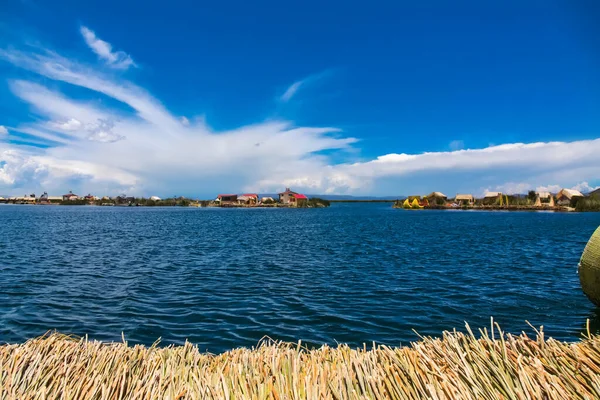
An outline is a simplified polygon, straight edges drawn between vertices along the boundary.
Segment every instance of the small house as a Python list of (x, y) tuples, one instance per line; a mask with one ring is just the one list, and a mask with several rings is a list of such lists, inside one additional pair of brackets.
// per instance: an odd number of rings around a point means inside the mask
[(485, 205), (489, 205), (502, 204), (503, 202), (503, 194), (500, 192), (487, 192), (484, 194), (483, 203)]
[(134, 202), (135, 204), (135, 198), (131, 196), (127, 196), (124, 194), (118, 196), (114, 199), (116, 205), (132, 205)]
[(69, 191), (69, 193), (62, 196), (63, 201), (75, 201), (79, 199), (78, 195), (75, 194), (71, 191)]
[(260, 200), (261, 203), (264, 204), (270, 204), (275, 203), (275, 200), (271, 197), (262, 197)]
[(291, 191), (291, 189), (287, 187), (285, 191), (278, 194), (279, 198), (279, 202), (283, 204), (289, 204), (294, 201), (293, 195), (298, 194), (295, 192)]
[(298, 207), (306, 205), (308, 202), (308, 198), (307, 196), (303, 194), (296, 193), (291, 195), (292, 199), (292, 204)]
[(258, 202), (258, 194), (243, 194), (237, 198), (238, 203), (248, 205), (256, 205)]
[(235, 194), (219, 194), (216, 201), (222, 204), (230, 204), (237, 203), (239, 197)]
[(50, 203), (49, 198), (49, 196), (47, 192), (44, 192), (39, 198), (39, 203), (42, 204), (48, 204)]
[(471, 194), (457, 194), (454, 200), (457, 205), (462, 206), (472, 206), (474, 203), (474, 196)]
[(161, 201), (161, 198), (157, 196), (151, 196), (149, 199), (152, 201)]
[(283, 192), (279, 193), (279, 202), (286, 205), (295, 206), (301, 206), (308, 202), (308, 197), (302, 194), (293, 191), (289, 188), (285, 188), (287, 189)]
[(433, 192), (426, 196), (425, 197), (429, 204), (439, 205), (443, 205), (446, 204), (447, 198), (447, 196), (440, 192)]
[(576, 190), (570, 189), (563, 189), (557, 193), (556, 197), (556, 201), (557, 205), (564, 206), (568, 206), (570, 205), (572, 200), (576, 200), (578, 198), (582, 198), (584, 197), (582, 193)]
[(83, 198), (85, 199), (84, 200), (88, 202), (88, 203), (92, 203), (98, 199), (98, 198), (90, 194), (89, 194)]

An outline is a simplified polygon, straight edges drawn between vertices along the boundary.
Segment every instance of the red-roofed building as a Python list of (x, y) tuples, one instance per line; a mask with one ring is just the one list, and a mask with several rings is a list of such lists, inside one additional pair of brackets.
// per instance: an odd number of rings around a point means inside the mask
[(298, 206), (308, 201), (307, 196), (298, 193), (290, 190), (290, 188), (286, 188), (284, 192), (279, 193), (279, 199), (280, 203), (292, 206)]
[(70, 193), (63, 195), (63, 201), (73, 201), (78, 200), (79, 197), (71, 191), (68, 192)]

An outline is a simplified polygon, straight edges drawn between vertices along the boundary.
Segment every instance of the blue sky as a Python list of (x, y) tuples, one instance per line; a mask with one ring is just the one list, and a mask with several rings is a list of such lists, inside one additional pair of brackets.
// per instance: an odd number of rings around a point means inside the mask
[(486, 190), (523, 191), (529, 188), (575, 187), (586, 190), (600, 185), (600, 166), (595, 151), (600, 149), (600, 48), (600, 4), (593, 1), (426, 2), (300, 2), (194, 2), (40, 1), (4, 1), (0, 14), (0, 194), (64, 190), (165, 195), (178, 194), (209, 197), (221, 191), (273, 191), (289, 186), (312, 193), (393, 195), (440, 191), (481, 193)]

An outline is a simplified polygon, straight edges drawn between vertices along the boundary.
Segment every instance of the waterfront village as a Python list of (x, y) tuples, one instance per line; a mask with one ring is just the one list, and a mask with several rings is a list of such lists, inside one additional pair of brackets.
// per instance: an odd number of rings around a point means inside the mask
[(52, 196), (45, 192), (39, 198), (34, 194), (5, 198), (0, 196), (0, 203), (15, 204), (50, 205), (87, 205), (110, 206), (180, 206), (203, 207), (291, 207), (300, 208), (323, 207), (329, 206), (329, 201), (314, 197), (310, 197), (293, 191), (289, 188), (275, 196), (260, 196), (256, 193), (234, 194), (220, 194), (213, 200), (200, 200), (176, 196), (164, 199), (157, 196), (152, 196), (148, 198), (128, 196), (124, 194), (114, 197), (105, 196), (100, 197), (89, 194), (81, 196), (71, 191), (61, 196)]
[(394, 208), (413, 209), (472, 209), (525, 210), (572, 211), (600, 211), (600, 188), (585, 195), (577, 190), (565, 188), (556, 193), (551, 193), (547, 191), (530, 191), (526, 194), (514, 194), (510, 195), (499, 192), (486, 192), (482, 198), (476, 198), (471, 194), (458, 194), (453, 198), (449, 198), (441, 192), (433, 192), (425, 196), (410, 196), (404, 199), (398, 200), (394, 203)]
[[(393, 208), (414, 210), (427, 209), (471, 209), (494, 210), (537, 210), (560, 211), (600, 211), (600, 188), (586, 194), (572, 189), (563, 189), (556, 193), (545, 191), (530, 191), (526, 194), (509, 195), (499, 192), (486, 192), (483, 197), (477, 198), (471, 194), (458, 194), (451, 199), (439, 191), (423, 196), (410, 196), (396, 200), (361, 200), (366, 202), (371, 201), (384, 201), (393, 202)], [(45, 192), (39, 198), (34, 194), (17, 197), (0, 198), (0, 203), (15, 204), (125, 206), (179, 206), (202, 207), (286, 207), (301, 208), (326, 207), (330, 205), (330, 201), (316, 197), (304, 195), (288, 188), (276, 195), (260, 196), (256, 193), (234, 194), (219, 194), (214, 200), (201, 200), (184, 197), (174, 197), (163, 199), (156, 196), (141, 198), (124, 195), (113, 197), (104, 196), (100, 197), (90, 194), (83, 196), (70, 192), (61, 196), (51, 196)], [(347, 199), (334, 201), (344, 202), (361, 201)]]

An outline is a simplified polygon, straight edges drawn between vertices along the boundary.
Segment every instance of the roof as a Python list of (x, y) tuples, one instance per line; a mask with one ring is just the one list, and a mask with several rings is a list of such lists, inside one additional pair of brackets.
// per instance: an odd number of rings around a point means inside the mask
[(302, 194), (294, 193), (292, 194), (294, 198), (299, 199), (308, 199), (307, 196), (306, 196)]
[(440, 192), (433, 192), (426, 197), (439, 197), (446, 198), (447, 196)]
[(580, 191), (572, 189), (563, 189), (559, 192), (559, 196), (561, 192), (562, 193), (566, 195), (569, 199), (570, 198), (574, 196), (577, 197), (583, 197), (583, 195)]
[(500, 196), (503, 194), (500, 192), (486, 192), (484, 196), (484, 198), (491, 198)]
[(279, 195), (290, 194), (297, 194), (297, 193), (290, 190), (290, 188), (286, 188), (286, 190), (284, 192), (278, 193)]
[(73, 193), (69, 193), (62, 196), (65, 197), (71, 197), (75, 196), (73, 197), (79, 197), (75, 194)]
[(258, 198), (258, 194), (244, 194), (241, 196), (250, 197)]
[(536, 192), (537, 196), (539, 196), (541, 198), (547, 198), (551, 197), (551, 193), (546, 191), (542, 192)]
[(470, 194), (457, 194), (455, 198), (455, 200), (473, 200), (474, 198), (474, 196)]
[(216, 197), (218, 198), (227, 197), (237, 197), (237, 195), (235, 194), (220, 194)]

